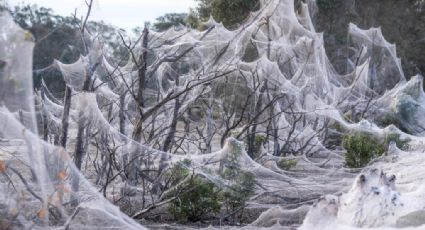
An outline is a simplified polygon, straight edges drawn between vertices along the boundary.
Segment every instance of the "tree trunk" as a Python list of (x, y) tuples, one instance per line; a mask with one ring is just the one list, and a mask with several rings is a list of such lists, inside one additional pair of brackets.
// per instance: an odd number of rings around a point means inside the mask
[(62, 119), (62, 127), (60, 139), (60, 145), (64, 148), (66, 148), (68, 132), (69, 122), (69, 118), (71, 103), (71, 95), (72, 91), (70, 87), (68, 86), (66, 86), (64, 100), (64, 109)]
[[(142, 46), (142, 52), (139, 57), (138, 72), (138, 80), (139, 86), (137, 96), (137, 103), (138, 109), (140, 116), (135, 126), (132, 134), (132, 138), (136, 143), (141, 141), (144, 116), (143, 112), (144, 102), (143, 93), (145, 88), (147, 67), (147, 59), (148, 37), (149, 31), (146, 26), (143, 31)], [(136, 185), (138, 178), (138, 169), (137, 169), (140, 164), (140, 161), (136, 155), (140, 154), (138, 146), (133, 144), (130, 150), (130, 155), (129, 159), (131, 163), (125, 170), (128, 177), (131, 185)]]
[(49, 136), (48, 125), (47, 112), (45, 106), (45, 91), (44, 87), (41, 87), (41, 96), (43, 107), (43, 112), (42, 110), (43, 117), (42, 115), (43, 125), (43, 140), (46, 142), (48, 142), (48, 134)]

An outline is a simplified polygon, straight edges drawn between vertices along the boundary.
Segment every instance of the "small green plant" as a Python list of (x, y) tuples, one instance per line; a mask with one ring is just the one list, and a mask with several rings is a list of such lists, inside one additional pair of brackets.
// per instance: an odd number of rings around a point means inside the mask
[(289, 170), (297, 165), (297, 160), (293, 159), (282, 159), (277, 162), (277, 166), (284, 170)]
[(263, 145), (263, 144), (267, 142), (267, 137), (265, 135), (257, 134), (255, 136), (254, 148), (254, 152), (255, 156), (259, 156), (260, 154), (261, 148)]
[(220, 198), (219, 191), (214, 183), (210, 182), (199, 176), (196, 176), (188, 182), (185, 187), (186, 191), (178, 195), (178, 197), (172, 201), (169, 207), (169, 211), (177, 221), (182, 222), (188, 222), (186, 221), (194, 222), (202, 220), (209, 214), (219, 213), (220, 209), (220, 204), (219, 200)]
[(394, 134), (391, 134), (387, 135), (385, 143), (387, 147), (391, 142), (395, 142), (397, 147), (398, 148), (404, 151), (405, 151), (409, 150), (409, 142), (411, 141), (409, 138), (403, 139), (400, 138), (400, 134), (392, 133)]
[(348, 167), (355, 168), (360, 168), (365, 166), (373, 159), (382, 155), (387, 149), (373, 136), (361, 133), (357, 133), (353, 134), (344, 136), (343, 141), (343, 146), (347, 152), (345, 156), (346, 164)]

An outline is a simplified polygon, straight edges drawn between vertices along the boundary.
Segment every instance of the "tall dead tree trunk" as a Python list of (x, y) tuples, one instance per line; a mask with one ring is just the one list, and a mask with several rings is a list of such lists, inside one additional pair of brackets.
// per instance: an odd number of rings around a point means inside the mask
[(119, 129), (120, 133), (124, 135), (126, 134), (125, 123), (125, 102), (126, 92), (124, 92), (121, 96), (120, 94), (119, 111)]
[(213, 117), (212, 119), (213, 102), (212, 93), (209, 94), (208, 107), (207, 114), (206, 127), (207, 131), (206, 138), (206, 153), (210, 153), (212, 152), (212, 148), (211, 144), (213, 137)]
[(68, 133), (69, 122), (69, 118), (71, 103), (71, 96), (72, 92), (71, 88), (67, 85), (65, 90), (64, 103), (64, 109), (62, 119), (62, 126), (60, 138), (60, 145), (64, 148), (66, 148)]
[(147, 64), (147, 57), (148, 51), (147, 53), (149, 31), (146, 26), (143, 31), (142, 46), (142, 52), (140, 56), (139, 55), (138, 74), (138, 82), (139, 86), (137, 96), (137, 104), (140, 117), (135, 126), (134, 129), (132, 137), (134, 141), (138, 142), (141, 141), (142, 126), (144, 114), (143, 113), (144, 101), (143, 94), (145, 87), (146, 80)]
[(164, 142), (163, 149), (161, 149), (165, 152), (170, 151), (170, 150), (174, 143), (175, 133), (176, 133), (178, 120), (179, 111), (181, 104), (179, 98), (176, 98), (175, 103), (172, 120), (170, 127), (165, 140)]
[(43, 139), (46, 143), (48, 141), (48, 137), (49, 133), (48, 128), (48, 123), (47, 112), (45, 106), (45, 91), (44, 87), (41, 87), (41, 96), (43, 108), (42, 114), (43, 114), (42, 118), (43, 122)]
[[(83, 158), (85, 154), (85, 141), (86, 135), (85, 137), (86, 132), (85, 132), (87, 124), (83, 109), (80, 109), (79, 113), (78, 122), (77, 138), (74, 156), (74, 163), (78, 170), (81, 170), (82, 162)], [(85, 92), (91, 92), (91, 80), (92, 76), (96, 70), (100, 63), (96, 62), (93, 67), (88, 69), (85, 76), (82, 91)], [(75, 193), (79, 191), (79, 174), (74, 174), (72, 182), (72, 189)], [(78, 200), (73, 198), (72, 202), (73, 206), (78, 204)]]
[[(136, 142), (140, 142), (142, 137), (142, 127), (144, 119), (144, 111), (143, 113), (144, 102), (143, 93), (145, 88), (147, 67), (148, 43), (148, 39), (149, 31), (146, 26), (143, 31), (142, 42), (142, 52), (139, 58), (139, 62), (137, 66), (138, 68), (138, 82), (139, 86), (137, 94), (137, 103), (139, 114), (139, 118), (134, 128), (132, 135), (132, 139)], [(129, 166), (125, 170), (131, 184), (133, 185), (137, 184), (138, 178), (138, 168), (140, 164), (137, 156), (139, 149), (134, 143), (130, 151), (130, 156), (128, 160), (131, 161)]]
[(255, 117), (252, 123), (252, 127), (248, 135), (248, 154), (253, 158), (255, 158), (256, 150), (256, 141), (257, 125), (259, 117), (257, 114), (260, 114), (263, 106), (263, 95), (267, 87), (267, 80), (260, 89), (259, 91), (259, 95), (258, 100), (255, 107)]

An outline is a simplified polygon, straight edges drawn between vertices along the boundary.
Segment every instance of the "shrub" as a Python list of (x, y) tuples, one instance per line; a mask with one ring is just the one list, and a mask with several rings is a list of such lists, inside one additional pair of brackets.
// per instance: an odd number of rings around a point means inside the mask
[[(243, 170), (240, 164), (240, 157), (242, 157), (242, 153), (244, 150), (244, 145), (234, 139), (229, 141), (230, 149), (229, 147), (230, 153), (222, 160), (220, 168), (220, 176), (224, 179), (231, 182), (232, 184), (224, 189), (221, 195), (223, 206), (226, 210), (226, 215), (230, 215), (231, 219), (231, 222), (235, 222), (238, 216), (242, 216), (244, 208), (246, 205), (246, 203), (253, 194), (255, 187), (255, 179), (254, 175), (250, 172)], [(258, 140), (262, 141), (262, 138), (258, 138)]]
[(265, 135), (257, 134), (255, 135), (254, 148), (254, 154), (255, 156), (259, 156), (261, 152), (261, 148), (267, 141), (267, 137)]
[(343, 146), (347, 152), (345, 156), (346, 164), (348, 167), (357, 168), (363, 167), (367, 165), (371, 160), (382, 155), (387, 149), (380, 143), (378, 139), (370, 135), (358, 133), (354, 134), (344, 136), (343, 141)]
[(190, 172), (188, 169), (192, 163), (190, 159), (185, 159), (183, 160), (178, 162), (165, 173), (165, 178), (163, 179), (169, 182), (166, 184), (168, 188), (174, 186), (175, 186), (190, 176)]
[(180, 222), (185, 222), (189, 221), (193, 222), (201, 220), (205, 218), (207, 214), (211, 214), (216, 213), (220, 211), (219, 195), (219, 191), (214, 183), (207, 181), (199, 176), (195, 176), (192, 180), (190, 180), (186, 186), (187, 190), (181, 194), (170, 204), (169, 209), (174, 218)]
[(375, 119), (375, 122), (379, 127), (384, 128), (390, 125), (393, 125), (400, 129), (402, 131), (406, 133), (410, 133), (408, 129), (399, 121), (395, 115), (391, 114), (385, 114), (380, 116)]
[(254, 194), (255, 184), (255, 176), (250, 172), (243, 170), (240, 164), (240, 158), (242, 155), (244, 148), (243, 144), (234, 139), (230, 141), (229, 153), (220, 163), (220, 167), (219, 172), (221, 177), (229, 183), (223, 183), (223, 189), (221, 189), (213, 183), (198, 175), (194, 176), (190, 174), (188, 167), (192, 163), (188, 161), (179, 162), (172, 167), (169, 172), (173, 182), (170, 184), (175, 187), (172, 192), (166, 197), (178, 196), (169, 205), (168, 210), (178, 222), (193, 222), (203, 220), (211, 214), (216, 214), (223, 210), (223, 216), (230, 217), (232, 222), (236, 221), (238, 216), (241, 216), (248, 200)]
[(284, 170), (289, 170), (297, 165), (297, 161), (294, 159), (282, 159), (277, 162), (277, 166)]
[(221, 193), (221, 198), (223, 203), (223, 207), (226, 209), (226, 213), (231, 215), (231, 222), (235, 222), (238, 216), (242, 216), (246, 203), (249, 199), (254, 193), (255, 185), (255, 180), (254, 175), (250, 172), (240, 170), (238, 174), (234, 184), (230, 186)]

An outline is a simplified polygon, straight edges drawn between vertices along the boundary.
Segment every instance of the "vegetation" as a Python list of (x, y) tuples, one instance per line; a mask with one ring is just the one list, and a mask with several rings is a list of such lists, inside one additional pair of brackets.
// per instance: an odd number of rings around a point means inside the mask
[[(16, 23), (23, 28), (29, 31), (34, 36), (35, 42), (33, 62), (33, 68), (37, 70), (45, 68), (51, 65), (55, 59), (65, 63), (74, 63), (80, 56), (80, 54), (86, 54), (78, 26), (80, 20), (73, 17), (64, 17), (56, 14), (50, 9), (43, 7), (39, 7), (36, 5), (26, 5), (24, 6), (17, 6), (10, 11)], [(112, 56), (121, 64), (128, 59), (128, 53), (120, 41), (119, 33), (119, 29), (113, 26), (107, 24), (101, 21), (97, 22), (90, 21), (87, 26), (88, 30), (93, 34), (97, 34), (102, 37), (111, 57)], [(42, 76), (49, 88), (54, 89), (54, 92), (62, 92), (65, 87), (65, 83), (61, 80), (63, 78), (55, 71)], [(34, 75), (35, 88), (39, 88), (41, 81), (40, 76)]]
[(221, 196), (224, 208), (229, 217), (231, 223), (233, 224), (237, 221), (241, 219), (243, 214), (244, 209), (249, 198), (253, 195), (255, 186), (255, 180), (254, 176), (251, 172), (240, 170), (235, 178), (235, 183), (230, 186), (221, 193)]
[(219, 191), (215, 184), (207, 181), (199, 176), (195, 176), (194, 178), (190, 180), (187, 184), (188, 190), (180, 195), (173, 201), (169, 207), (169, 211), (174, 217), (174, 218), (180, 222), (186, 222), (188, 221), (193, 222), (201, 220), (205, 218), (209, 214), (213, 214), (219, 212), (220, 208), (219, 197)]
[(391, 142), (395, 142), (395, 143), (397, 147), (398, 148), (404, 151), (405, 151), (409, 150), (409, 142), (411, 141), (409, 138), (403, 139), (400, 137), (400, 134), (391, 134), (387, 135), (385, 143), (387, 147)]
[(223, 179), (233, 182), (234, 183), (224, 190), (222, 194), (224, 208), (226, 209), (226, 213), (230, 214), (230, 220), (233, 224), (236, 221), (238, 216), (242, 216), (246, 203), (252, 194), (254, 193), (255, 181), (254, 175), (250, 172), (246, 171), (241, 167), (240, 162), (240, 158), (242, 154), (244, 147), (240, 142), (236, 142), (235, 140), (231, 141), (229, 144), (230, 150), (227, 156), (223, 161), (221, 168), (221, 172), (220, 174)]
[(204, 21), (208, 20), (211, 15), (216, 21), (221, 22), (226, 26), (232, 26), (237, 24), (241, 22), (246, 19), (250, 12), (258, 9), (259, 5), (259, 0), (196, 0), (198, 4), (196, 8), (196, 14), (199, 20)]
[(379, 140), (371, 135), (360, 133), (353, 134), (347, 135), (343, 137), (343, 146), (347, 152), (346, 153), (345, 158), (347, 166), (353, 168), (360, 168), (365, 166), (372, 160), (377, 157), (381, 156), (386, 150), (383, 144), (380, 143)]
[(226, 167), (221, 174), (224, 179), (229, 181), (232, 185), (220, 187), (216, 184), (211, 182), (199, 175), (191, 176), (188, 168), (191, 164), (190, 160), (186, 160), (175, 165), (169, 172), (172, 176), (173, 186), (183, 183), (182, 185), (176, 187), (180, 189), (175, 189), (175, 194), (179, 191), (184, 191), (176, 194), (176, 198), (172, 201), (168, 208), (175, 220), (182, 223), (199, 221), (211, 217), (222, 211), (224, 216), (228, 217), (231, 223), (239, 221), (248, 200), (254, 194), (255, 181), (254, 174), (235, 167)]
[(164, 31), (174, 26), (186, 25), (188, 14), (184, 13), (169, 13), (162, 16), (158, 17), (154, 23), (153, 24), (153, 29), (157, 31)]
[(284, 170), (289, 170), (297, 165), (297, 160), (293, 159), (282, 159), (277, 162), (277, 166)]
[(261, 155), (261, 149), (264, 143), (265, 144), (267, 141), (267, 137), (265, 135), (257, 134), (255, 135), (254, 146), (254, 156), (259, 156), (260, 153)]

